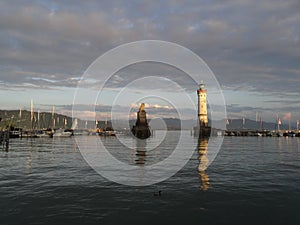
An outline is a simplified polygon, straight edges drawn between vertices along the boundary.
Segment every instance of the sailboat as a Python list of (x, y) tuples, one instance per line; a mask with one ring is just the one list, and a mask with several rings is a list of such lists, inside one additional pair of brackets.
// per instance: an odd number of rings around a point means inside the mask
[(70, 131), (71, 130), (73, 131), (73, 135), (76, 136), (87, 135), (89, 134), (88, 130), (84, 129), (79, 129), (78, 126), (78, 120), (76, 117), (73, 121)]
[(53, 106), (52, 113), (53, 129), (54, 130), (53, 133), (53, 137), (69, 137), (73, 135), (73, 132), (70, 130), (65, 129), (63, 128), (55, 129), (56, 123), (57, 122), (58, 127), (59, 125), (59, 117), (55, 118), (55, 106)]
[(280, 127), (281, 123), (280, 116), (279, 118), (277, 114), (277, 135), (278, 137), (282, 137), (283, 135), (282, 131), (281, 133), (280, 131)]
[[(34, 133), (34, 137), (42, 138), (46, 138), (53, 137), (53, 134), (52, 129), (42, 129), (41, 126), (41, 122), (40, 124), (41, 119), (41, 115), (40, 110), (38, 110), (37, 117), (37, 126), (33, 133)], [(33, 108), (32, 106), (32, 110), (33, 112)], [(34, 111), (33, 114), (34, 116)]]
[(30, 114), (31, 126), (31, 130), (26, 131), (23, 136), (27, 137), (28, 138), (33, 138), (37, 137), (35, 133), (34, 126), (35, 119), (34, 112), (34, 108), (33, 101), (31, 98), (30, 107)]
[(36, 133), (37, 137), (50, 137), (50, 135), (45, 132), (46, 131), (40, 129), (40, 110), (38, 110), (37, 119), (37, 128)]
[(98, 134), (99, 132), (99, 136), (116, 136), (116, 133), (112, 127), (108, 127), (108, 123), (107, 118), (106, 116), (105, 125), (104, 129), (99, 131)]
[(55, 131), (53, 135), (53, 137), (69, 137), (73, 135), (73, 133), (71, 131), (60, 128), (56, 130)]

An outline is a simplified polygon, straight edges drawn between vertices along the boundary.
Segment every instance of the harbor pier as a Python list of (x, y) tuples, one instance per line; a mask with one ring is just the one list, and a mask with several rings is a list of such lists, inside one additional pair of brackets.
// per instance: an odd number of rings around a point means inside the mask
[(253, 136), (272, 137), (300, 137), (300, 130), (266, 130), (248, 129), (227, 129), (224, 134), (226, 136)]
[(4, 131), (0, 131), (0, 144), (2, 148), (2, 150), (4, 150), (8, 151), (9, 145), (9, 131), (7, 130), (2, 130)]

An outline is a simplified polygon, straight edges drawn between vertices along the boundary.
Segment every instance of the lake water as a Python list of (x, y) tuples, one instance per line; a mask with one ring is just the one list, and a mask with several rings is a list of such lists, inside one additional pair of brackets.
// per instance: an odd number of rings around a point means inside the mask
[[(300, 194), (300, 138), (270, 137), (225, 137), (221, 148), (215, 159), (205, 171), (198, 170), (205, 161), (205, 156), (203, 152), (207, 146), (205, 140), (199, 143), (200, 150), (197, 146), (198, 140), (191, 137), (187, 131), (185, 138), (192, 141), (182, 149), (187, 150), (194, 146), (194, 153), (186, 165), (172, 177), (162, 182), (148, 186), (128, 186), (112, 182), (102, 177), (86, 163), (76, 145), (75, 138), (11, 139), (9, 152), (0, 151), (0, 224), (157, 224), (300, 224), (299, 212)], [(107, 137), (104, 141), (114, 156), (129, 165), (136, 164), (140, 167), (153, 164), (168, 157), (173, 151), (163, 151), (174, 144), (171, 138), (179, 134), (172, 132), (166, 139), (157, 152), (138, 153), (120, 149), (116, 137)], [(100, 138), (95, 136), (81, 138), (92, 141)], [(123, 141), (135, 143), (128, 137), (124, 137)], [(160, 190), (162, 196), (154, 196)], [(161, 135), (156, 132), (156, 138)]]

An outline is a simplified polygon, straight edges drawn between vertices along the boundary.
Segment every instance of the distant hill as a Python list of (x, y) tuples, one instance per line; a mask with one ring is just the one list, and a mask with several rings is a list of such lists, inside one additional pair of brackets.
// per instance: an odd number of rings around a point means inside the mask
[[(148, 123), (151, 127), (151, 129), (160, 130), (166, 129), (171, 130), (181, 130), (179, 129), (189, 130), (196, 126), (196, 120), (184, 120), (180, 121), (180, 119), (174, 118), (164, 118), (160, 119), (156, 119), (150, 120), (152, 119), (147, 119)], [(115, 125), (114, 123), (114, 129), (123, 129), (124, 127), (128, 127), (128, 121), (117, 121)], [(129, 122), (129, 126), (131, 127), (135, 124), (136, 120), (130, 120)], [(182, 125), (181, 123), (182, 121)]]
[[(25, 129), (38, 128), (71, 128), (73, 122), (71, 117), (61, 114), (54, 113), (54, 115), (49, 112), (41, 112), (38, 116), (38, 112), (35, 112), (33, 121), (31, 121), (31, 112), (26, 110), (22, 110), (20, 118), (20, 110), (0, 110), (0, 117), (2, 120), (0, 123), (0, 127), (4, 128), (9, 124), (14, 127), (20, 127)], [(96, 127), (95, 121), (85, 121), (78, 119), (78, 123), (79, 127), (85, 127), (90, 129)], [(105, 122), (103, 121), (98, 122), (98, 127), (105, 127)], [(109, 121), (106, 126), (112, 126)]]
[[(31, 112), (26, 110), (22, 111), (20, 119), (19, 110), (0, 110), (0, 117), (2, 120), (0, 123), (0, 127), (4, 128), (6, 125), (10, 124), (15, 127), (20, 127), (25, 129), (29, 129), (33, 126), (35, 128), (71, 128), (73, 122), (71, 117), (64, 115), (55, 113), (53, 116), (51, 112), (40, 112), (38, 121), (38, 114), (36, 111), (34, 114), (34, 119), (31, 124)], [(196, 120), (180, 120), (176, 118), (163, 118), (163, 121), (156, 119), (152, 121), (148, 118), (148, 122), (151, 126), (151, 129), (165, 129), (166, 127), (170, 130), (178, 130), (182, 129), (187, 130), (193, 129), (197, 124)], [(244, 126), (242, 123), (242, 119), (233, 119), (229, 121), (229, 125), (227, 125), (227, 129), (242, 129), (243, 127), (246, 129), (264, 129), (273, 130), (277, 127), (275, 123), (266, 122), (260, 123), (246, 118)], [(119, 130), (129, 126), (132, 127), (136, 121), (134, 120), (127, 121), (123, 120), (124, 121), (118, 121), (112, 125), (115, 130)], [(78, 119), (78, 127), (92, 129), (96, 127), (95, 121), (86, 121)], [(98, 121), (98, 127), (110, 127), (112, 126), (110, 121)], [(285, 130), (289, 128), (288, 124), (282, 124), (279, 129)], [(291, 129), (296, 129), (294, 125)]]
[[(42, 112), (38, 115), (37, 111), (34, 114), (34, 118), (31, 122), (31, 112), (26, 110), (21, 111), (21, 118), (20, 115), (20, 111), (18, 110), (0, 110), (0, 118), (2, 118), (2, 121), (0, 123), (0, 127), (4, 127), (9, 124), (12, 126), (16, 127), (20, 127), (25, 129), (29, 129), (32, 127), (36, 128), (38, 127), (43, 128), (47, 128), (51, 127), (52, 128), (54, 124), (56, 128), (57, 127), (64, 127), (69, 128), (72, 124), (72, 118), (64, 115), (55, 113), (52, 117), (52, 113), (46, 112)], [(54, 122), (54, 118), (55, 120), (55, 125)], [(64, 125), (66, 122), (66, 126)], [(38, 119), (39, 116), (39, 121)]]
[[(54, 113), (54, 115), (49, 112), (39, 112), (39, 116), (37, 112), (34, 113), (34, 119), (31, 123), (31, 112), (26, 110), (22, 110), (20, 118), (20, 110), (0, 110), (0, 117), (2, 120), (0, 123), (0, 127), (4, 128), (9, 124), (14, 127), (20, 127), (25, 129), (38, 128), (71, 128), (73, 121), (71, 117), (61, 114)], [(167, 126), (167, 130), (192, 129), (196, 124), (196, 120), (185, 120), (181, 121), (175, 118), (163, 118), (164, 122), (163, 124), (161, 120), (154, 119), (151, 123), (151, 119), (148, 119), (148, 123), (150, 124), (152, 129), (165, 129)], [(135, 124), (136, 120), (132, 120), (128, 121), (122, 120), (124, 121), (118, 121), (112, 125), (114, 125), (113, 129), (119, 130), (129, 126), (131, 127)], [(78, 127), (92, 129), (96, 127), (95, 121), (86, 121), (77, 119)], [(98, 127), (112, 127), (111, 121), (98, 121)], [(182, 121), (182, 126), (180, 125)]]

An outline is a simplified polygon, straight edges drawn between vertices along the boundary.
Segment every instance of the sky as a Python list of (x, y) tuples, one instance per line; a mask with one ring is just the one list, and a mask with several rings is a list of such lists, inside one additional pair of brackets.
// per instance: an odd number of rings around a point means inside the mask
[[(119, 45), (142, 40), (159, 40), (176, 43), (190, 50), (202, 58), (215, 75), (223, 92), (226, 104), (228, 118), (246, 118), (255, 119), (257, 114), (266, 121), (274, 122), (277, 114), (284, 119), (295, 121), (300, 118), (300, 104), (299, 100), (300, 88), (300, 2), (296, 0), (241, 0), (139, 1), (104, 0), (100, 1), (81, 1), (77, 0), (53, 1), (48, 0), (24, 1), (0, 1), (0, 109), (30, 109), (30, 99), (34, 99), (35, 109), (51, 112), (53, 104), (58, 113), (70, 114), (75, 93), (82, 76), (90, 65), (100, 56)], [(154, 75), (158, 82), (143, 86), (143, 90), (167, 98), (176, 96), (178, 103), (175, 108), (170, 102), (161, 99), (148, 99), (148, 110), (153, 117), (161, 115), (173, 117), (178, 111), (178, 107), (184, 111), (186, 116), (192, 118), (195, 110), (191, 104), (186, 104), (182, 96), (171, 88), (165, 88), (171, 84), (178, 83), (196, 104), (196, 94), (197, 84), (176, 67), (154, 63), (141, 63), (121, 69), (107, 82), (104, 92), (100, 94), (97, 102), (101, 118), (108, 114), (115, 105), (120, 108), (129, 106), (137, 108), (139, 92), (143, 83), (141, 78)], [(114, 101), (124, 86), (124, 81), (130, 78), (132, 82), (136, 80), (142, 83), (126, 89), (128, 98), (134, 101)], [(83, 107), (82, 113), (91, 117), (95, 116), (90, 108)], [(100, 93), (91, 87), (86, 93), (86, 98)], [(168, 81), (165, 85), (160, 79)]]

